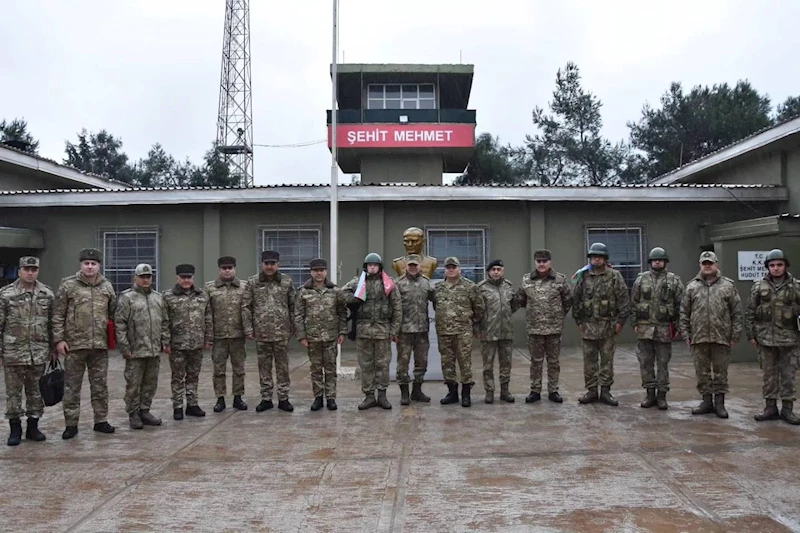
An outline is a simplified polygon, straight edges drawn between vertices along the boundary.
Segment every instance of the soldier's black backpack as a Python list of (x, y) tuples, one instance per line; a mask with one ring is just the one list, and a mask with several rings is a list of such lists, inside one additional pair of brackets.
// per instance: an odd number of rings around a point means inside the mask
[(51, 361), (48, 366), (45, 372), (41, 377), (39, 381), (40, 392), (46, 406), (52, 406), (61, 402), (63, 398), (64, 388), (64, 370), (59, 358), (55, 362)]

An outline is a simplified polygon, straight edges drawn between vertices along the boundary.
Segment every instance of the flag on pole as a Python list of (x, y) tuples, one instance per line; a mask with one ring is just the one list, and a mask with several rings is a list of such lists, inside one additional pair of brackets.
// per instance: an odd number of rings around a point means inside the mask
[(364, 301), (366, 300), (366, 273), (367, 272), (363, 271), (360, 276), (354, 295), (354, 297)]
[(384, 271), (382, 271), (382, 279), (386, 296), (388, 296), (395, 288), (395, 284), (391, 277)]

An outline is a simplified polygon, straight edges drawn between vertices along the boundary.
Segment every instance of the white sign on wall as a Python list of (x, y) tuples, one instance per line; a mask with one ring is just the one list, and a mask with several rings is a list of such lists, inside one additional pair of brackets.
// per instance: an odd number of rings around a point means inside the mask
[(767, 270), (764, 264), (764, 260), (768, 251), (738, 251), (738, 279), (741, 281), (753, 281), (761, 279), (767, 274)]

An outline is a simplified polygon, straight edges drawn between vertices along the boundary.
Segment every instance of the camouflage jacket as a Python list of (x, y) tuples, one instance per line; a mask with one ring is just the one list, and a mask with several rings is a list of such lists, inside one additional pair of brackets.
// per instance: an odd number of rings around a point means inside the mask
[(513, 314), (520, 306), (518, 297), (511, 283), (504, 279), (496, 280), (486, 279), (478, 283), (477, 287), (483, 300), (484, 312), (480, 325), (480, 340), (487, 341), (509, 340), (514, 339)]
[(700, 273), (687, 284), (680, 309), (680, 329), (683, 336), (693, 344), (708, 343), (728, 345), (739, 340), (742, 330), (742, 314), (740, 297), (733, 281), (726, 277), (722, 276), (718, 273), (716, 277), (707, 282)]
[(113, 287), (109, 281), (99, 274), (94, 284), (87, 282), (80, 273), (63, 279), (55, 297), (55, 305), (53, 315), (53, 342), (56, 344), (65, 340), (70, 350), (108, 350), (108, 320), (114, 320), (116, 305), (116, 297)]
[(347, 335), (347, 309), (344, 295), (340, 288), (326, 280), (325, 288), (315, 288), (313, 280), (308, 280), (302, 287), (297, 290), (294, 308), (294, 317), (295, 329), (299, 340), (306, 339), (310, 342), (327, 342), (335, 340), (340, 335)]
[(433, 298), (433, 291), (430, 279), (421, 274), (412, 277), (407, 272), (398, 278), (396, 284), (402, 298), (402, 321), (400, 331), (404, 333), (417, 333), (428, 332), (430, 327), (428, 312), (428, 304)]
[(291, 277), (285, 274), (278, 272), (271, 280), (267, 280), (263, 273), (250, 277), (243, 297), (242, 312), (244, 329), (246, 336), (255, 336), (257, 341), (266, 342), (287, 342), (294, 334), (294, 316), (295, 290)]
[(353, 278), (343, 289), (347, 304), (358, 306), (358, 316), (356, 326), (356, 337), (368, 339), (387, 339), (399, 334), (402, 318), (402, 298), (398, 289), (396, 288), (386, 295), (382, 278), (380, 274), (372, 276), (367, 276), (366, 287), (366, 301), (362, 301), (354, 297), (354, 293), (358, 285), (358, 277)]
[(246, 282), (235, 277), (230, 283), (219, 279), (205, 283), (205, 289), (209, 297), (214, 339), (236, 339), (245, 337), (242, 315), (242, 307), (243, 297), (246, 287)]
[(41, 365), (48, 361), (53, 347), (52, 338), (52, 318), (54, 303), (54, 294), (49, 287), (37, 281), (32, 291), (27, 291), (22, 288), (19, 278), (12, 284), (3, 288), (0, 292), (0, 356), (6, 365)]
[(117, 348), (123, 356), (130, 354), (132, 358), (160, 357), (161, 349), (170, 345), (169, 319), (166, 305), (162, 297), (157, 291), (143, 289), (135, 286), (122, 292), (117, 305), (115, 322), (116, 328)]
[(754, 282), (745, 313), (745, 327), (748, 340), (756, 340), (759, 345), (770, 346), (796, 346), (800, 341), (797, 328), (797, 318), (800, 313), (800, 282), (788, 273), (785, 279), (776, 285), (769, 275), (761, 280)]
[(566, 276), (551, 269), (547, 276), (539, 277), (536, 272), (525, 274), (518, 292), (519, 305), (526, 308), (526, 331), (528, 335), (560, 335), (563, 331), (564, 318), (572, 306), (572, 294)]
[(203, 348), (205, 344), (211, 344), (213, 340), (213, 331), (211, 307), (208, 294), (203, 290), (194, 286), (186, 292), (177, 285), (173, 289), (166, 291), (162, 295), (168, 314), (170, 333), (170, 347), (175, 350), (195, 350)]
[(586, 271), (576, 284), (573, 295), (573, 317), (578, 325), (583, 327), (582, 339), (595, 340), (610, 338), (616, 334), (616, 325), (625, 323), (628, 317), (630, 308), (628, 289), (620, 272), (608, 266), (603, 273), (598, 273), (592, 269)]
[(484, 301), (476, 285), (469, 279), (462, 277), (453, 285), (445, 281), (438, 282), (434, 289), (434, 304), (437, 335), (454, 335), (467, 333), (478, 330), (485, 311)]
[(631, 318), (632, 325), (637, 331), (637, 338), (644, 340), (652, 340), (658, 342), (669, 342), (673, 340), (671, 326), (676, 328), (679, 318), (681, 301), (683, 297), (684, 289), (680, 277), (665, 270), (657, 271), (641, 272), (634, 283), (631, 294), (632, 309)]

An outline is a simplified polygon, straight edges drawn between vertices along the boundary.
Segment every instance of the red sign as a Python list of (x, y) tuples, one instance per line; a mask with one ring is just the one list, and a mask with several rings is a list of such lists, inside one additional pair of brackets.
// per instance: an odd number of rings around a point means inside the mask
[[(400, 125), (346, 124), (337, 126), (337, 148), (457, 148), (474, 146), (474, 124), (404, 124)], [(331, 126), (328, 125), (328, 147), (331, 148)]]

